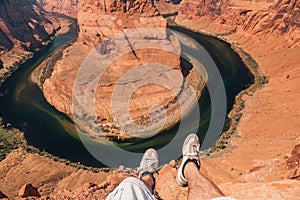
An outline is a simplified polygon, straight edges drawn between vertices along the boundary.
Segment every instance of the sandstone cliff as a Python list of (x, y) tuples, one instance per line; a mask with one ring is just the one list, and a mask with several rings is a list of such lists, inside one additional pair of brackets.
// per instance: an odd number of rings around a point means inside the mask
[[(59, 0), (55, 1), (51, 0), (37, 0), (40, 5), (47, 11), (50, 12), (54, 12), (63, 13), (74, 18), (78, 18), (77, 17), (78, 12), (82, 6), (86, 5), (86, 3), (91, 4), (90, 2), (83, 0)], [(178, 6), (180, 2), (180, 0), (176, 0), (172, 1), (168, 0), (154, 0), (155, 6), (159, 11), (162, 14), (176, 13), (178, 10)], [(107, 10), (111, 9), (115, 9), (113, 8), (116, 4), (115, 1), (103, 1), (105, 0), (95, 4), (103, 4), (102, 7), (109, 7), (111, 8), (106, 8)], [(134, 3), (134, 1), (130, 2), (123, 1), (123, 4), (121, 1), (118, 6), (119, 6), (119, 9), (123, 9), (121, 5), (126, 5), (128, 8), (128, 5), (132, 4), (136, 4), (136, 2)], [(127, 9), (126, 8), (123, 10), (125, 11)]]
[(55, 12), (62, 13), (71, 17), (75, 18), (77, 17), (78, 9), (78, 8), (82, 1), (83, 2), (85, 1), (83, 0), (55, 0), (57, 1), (49, 0), (37, 0), (37, 1), (41, 7), (42, 6), (47, 12)]
[(0, 55), (4, 66), (9, 66), (18, 61), (22, 58), (28, 56), (32, 51), (41, 47), (45, 42), (49, 41), (50, 37), (55, 33), (59, 26), (54, 17), (45, 13), (37, 3), (33, 0), (15, 1), (8, 0), (4, 0), (0, 2)]
[(219, 34), (227, 34), (234, 33), (237, 29), (241, 29), (249, 34), (264, 35), (271, 33), (276, 33), (286, 38), (290, 45), (294, 45), (299, 43), (300, 37), (299, 31), (300, 27), (300, 18), (299, 14), (300, 6), (300, 2), (296, 0), (290, 1), (280, 0), (275, 2), (266, 0), (254, 1), (256, 0), (240, 1), (232, 1), (228, 0), (224, 1), (219, 0), (215, 1), (211, 0), (207, 1), (203, 0), (199, 1), (183, 0), (180, 5), (179, 9), (178, 22), (186, 20), (193, 20), (195, 24), (195, 27), (200, 26), (212, 32)]
[(88, 1), (84, 3), (81, 7), (77, 17), (78, 21), (79, 31), (79, 40), (83, 43), (93, 47), (101, 42), (106, 39), (111, 37), (116, 34), (121, 32), (125, 29), (153, 27), (166, 28), (167, 24), (166, 20), (161, 17), (157, 9), (152, 1), (143, 1), (139, 0), (133, 1), (122, 1), (118, 0), (104, 1), (98, 0), (96, 1)]
[[(66, 50), (63, 57), (55, 67), (51, 78), (45, 81), (43, 88), (46, 99), (59, 110), (68, 114), (74, 114), (80, 120), (87, 120), (89, 124), (94, 124), (100, 127), (93, 130), (104, 130), (106, 136), (124, 137), (125, 132), (134, 132), (136, 136), (139, 130), (130, 131), (133, 122), (124, 118), (118, 125), (113, 119), (117, 116), (124, 116), (128, 112), (135, 123), (144, 126), (150, 123), (150, 109), (152, 114), (156, 112), (161, 113), (161, 108), (152, 109), (154, 104), (167, 108), (167, 115), (172, 117), (167, 119), (165, 128), (180, 119), (178, 103), (174, 102), (176, 97), (184, 87), (183, 78), (180, 67), (180, 46), (177, 40), (166, 30), (167, 22), (160, 14), (153, 1), (125, 1), (115, 0), (113, 1), (88, 1), (81, 5), (78, 14), (79, 37), (78, 42)], [(72, 111), (72, 106), (85, 108), (80, 99), (72, 97), (72, 91), (77, 72), (83, 68), (86, 62), (95, 63), (93, 68), (86, 70), (93, 74), (97, 74), (97, 70), (105, 68), (95, 93), (96, 120), (93, 116), (93, 111)], [(118, 99), (127, 99), (126, 95), (131, 95), (128, 104), (120, 106), (122, 102), (113, 103), (114, 88), (119, 87), (121, 91), (125, 91), (136, 86), (140, 85), (133, 94), (119, 94)], [(94, 46), (99, 50), (106, 60), (111, 56), (112, 61), (106, 68), (100, 64), (102, 59), (90, 61), (88, 55)], [(127, 73), (135, 69), (135, 67), (143, 65), (148, 67), (123, 80)], [(195, 77), (195, 85), (199, 85), (203, 82), (194, 68), (193, 73)], [(81, 95), (87, 96), (90, 86), (86, 86), (86, 91), (79, 89)], [(185, 101), (186, 107), (192, 107), (191, 99)], [(163, 77), (166, 84), (158, 83), (159, 77)], [(157, 123), (162, 116), (160, 113), (156, 118)], [(168, 66), (169, 69), (165, 69), (157, 64)], [(98, 45), (107, 43), (108, 45), (99, 47)], [(117, 35), (119, 38), (109, 39)], [(115, 108), (120, 110), (113, 113)], [(113, 58), (114, 53), (119, 56)], [(92, 79), (86, 82), (93, 82)], [(91, 103), (89, 98), (89, 107)], [(119, 124), (127, 124), (122, 126)]]
[[(0, 163), (1, 180), (0, 184), (1, 192), (10, 198), (17, 199), (25, 199), (16, 197), (22, 190), (24, 183), (34, 185), (42, 197), (34, 199), (47, 199), (103, 199), (123, 180), (127, 177), (136, 177), (137, 173), (133, 170), (120, 166), (119, 169), (114, 169), (108, 172), (102, 170), (98, 171), (85, 170), (73, 167), (68, 164), (61, 163), (37, 154), (26, 153), (24, 150), (18, 149), (10, 153), (5, 160)], [(299, 192), (300, 182), (292, 180), (280, 180), (275, 182), (248, 182), (232, 183), (228, 182), (225, 188), (223, 182), (216, 182), (218, 186), (222, 186), (223, 191), (226, 195), (235, 197), (237, 199), (298, 199), (294, 197), (299, 196)], [(186, 199), (188, 191), (187, 187), (180, 187), (176, 182), (176, 162), (172, 161), (168, 164), (164, 165), (157, 175), (157, 191), (160, 197), (167, 200), (182, 199)], [(294, 162), (299, 161), (299, 152), (292, 151)], [(224, 174), (217, 174), (224, 178)]]

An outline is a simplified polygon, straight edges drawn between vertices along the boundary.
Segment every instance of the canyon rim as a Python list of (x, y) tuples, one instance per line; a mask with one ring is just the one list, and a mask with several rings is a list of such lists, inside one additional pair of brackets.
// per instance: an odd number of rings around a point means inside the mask
[[(236, 106), (230, 114), (232, 118), (231, 126), (216, 144), (217, 149), (208, 156), (202, 159), (201, 171), (217, 184), (226, 195), (239, 199), (297, 199), (300, 195), (299, 171), (300, 117), (299, 103), (300, 95), (299, 85), (300, 81), (300, 38), (300, 1), (269, 0), (237, 1), (230, 0), (220, 1), (207, 0), (203, 1), (186, 0), (178, 1), (144, 1), (140, 0), (124, 2), (116, 0), (106, 1), (76, 0), (62, 1), (41, 0), (37, 1), (32, 0), (20, 1), (5, 0), (0, 3), (0, 47), (1, 53), (0, 72), (3, 80), (17, 69), (17, 65), (31, 56), (34, 51), (47, 44), (55, 33), (66, 28), (67, 21), (52, 14), (51, 12), (63, 13), (77, 19), (79, 32), (77, 41), (63, 51), (61, 59), (56, 63), (50, 76), (42, 85), (46, 99), (59, 110), (67, 113), (71, 112), (70, 107), (72, 83), (69, 78), (76, 75), (72, 67), (79, 65), (85, 57), (103, 38), (108, 37), (126, 27), (137, 26), (152, 26), (166, 28), (168, 21), (162, 17), (160, 13), (170, 13), (170, 20), (180, 25), (196, 31), (211, 35), (228, 42), (238, 52), (245, 63), (263, 78), (255, 80), (262, 85), (257, 88), (250, 88), (238, 96), (236, 102), (242, 104), (243, 110)], [(17, 198), (19, 190), (26, 184), (30, 183), (37, 188), (41, 196), (35, 198), (70, 199), (82, 199), (103, 198), (125, 177), (135, 175), (131, 169), (100, 170), (74, 164), (31, 149), (24, 142), (13, 143), (18, 140), (2, 139), (10, 134), (23, 136), (7, 124), (2, 124), (0, 148), (5, 149), (7, 144), (14, 143), (14, 150), (10, 151), (0, 163), (0, 195)], [(162, 167), (158, 176), (157, 190), (162, 199), (186, 199), (187, 189), (176, 186), (176, 162), (171, 162)], [(145, 55), (152, 53), (140, 51), (137, 55), (140, 61), (131, 53), (123, 60), (119, 60), (115, 68), (119, 65), (130, 68), (131, 64), (148, 61)], [(154, 93), (153, 101), (157, 101), (158, 96), (164, 96), (160, 101), (169, 102), (175, 97), (166, 90), (156, 86), (150, 86), (149, 93)], [(178, 90), (183, 79), (180, 73), (180, 59), (173, 55), (166, 55), (175, 57), (166, 63), (178, 72), (180, 80), (176, 81)], [(143, 92), (138, 90), (135, 96), (137, 103), (143, 102)], [(140, 115), (140, 111), (131, 113), (140, 123), (144, 123)], [(194, 71), (189, 78), (200, 84), (198, 75)], [(109, 118), (109, 112), (98, 110), (105, 118)], [(149, 107), (147, 103), (141, 113), (145, 113)], [(113, 72), (122, 73), (122, 71), (112, 68)], [(106, 93), (112, 93), (107, 88)], [(128, 63), (129, 58), (133, 63)], [(105, 86), (112, 84), (107, 82)]]

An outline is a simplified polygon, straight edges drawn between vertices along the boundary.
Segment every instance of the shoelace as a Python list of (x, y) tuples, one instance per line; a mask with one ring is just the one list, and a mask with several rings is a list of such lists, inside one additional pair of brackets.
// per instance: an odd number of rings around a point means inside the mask
[(150, 159), (146, 159), (146, 166), (148, 167), (155, 168), (155, 160)]
[(156, 171), (155, 168), (155, 161), (151, 159), (146, 159), (145, 162), (145, 166), (141, 167), (138, 167), (137, 170), (140, 171), (147, 169), (153, 169), (150, 171), (154, 170), (152, 171)]
[(200, 150), (200, 149), (199, 145), (194, 144), (190, 146), (190, 149), (189, 154), (192, 155), (198, 155)]

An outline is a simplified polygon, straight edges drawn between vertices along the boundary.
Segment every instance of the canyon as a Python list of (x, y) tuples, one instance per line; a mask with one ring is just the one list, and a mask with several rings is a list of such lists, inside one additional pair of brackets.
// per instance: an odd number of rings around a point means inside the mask
[(39, 49), (44, 45), (46, 45), (60, 28), (61, 23), (65, 23), (63, 18), (56, 18), (51, 13), (45, 12), (37, 2), (31, 0), (17, 1), (4, 0), (6, 1), (1, 1), (0, 7), (1, 11), (0, 18), (0, 65), (1, 83), (17, 69), (17, 66), (33, 56), (33, 52)]
[[(78, 16), (79, 31), (79, 40), (64, 51), (63, 58), (58, 61), (50, 79), (46, 80), (43, 86), (46, 98), (64, 112), (72, 112), (67, 106), (70, 101), (71, 94), (68, 88), (72, 87), (69, 77), (76, 77), (71, 65), (80, 65), (91, 50), (95, 46), (105, 38), (121, 31), (125, 26), (132, 27), (132, 22), (141, 22), (138, 27), (149, 26), (149, 18), (155, 17), (155, 26), (160, 27), (167, 27), (166, 20), (160, 17), (160, 12), (168, 12), (166, 4), (172, 4), (172, 9), (178, 9), (178, 15), (175, 19), (176, 23), (194, 30), (215, 36), (230, 43), (241, 55), (245, 62), (267, 78), (263, 86), (240, 94), (239, 96), (244, 105), (235, 130), (231, 129), (222, 135), (216, 145), (226, 143), (226, 149), (218, 149), (202, 159), (201, 172), (215, 182), (225, 195), (240, 199), (296, 199), (300, 196), (299, 191), (300, 184), (299, 180), (300, 156), (299, 152), (300, 136), (300, 110), (299, 106), (300, 92), (299, 88), (300, 76), (300, 59), (299, 30), (300, 18), (299, 13), (300, 1), (279, 0), (275, 1), (266, 0), (240, 1), (227, 0), (223, 1), (208, 0), (204, 1), (184, 0), (177, 4), (170, 2), (161, 2), (161, 7), (156, 8), (150, 5), (150, 1), (134, 1), (143, 3), (129, 6), (132, 10), (122, 1), (110, 1), (114, 6), (103, 6), (102, 1), (58, 1), (58, 7), (51, 0), (40, 1), (46, 10), (61, 12), (74, 16)], [(42, 199), (67, 199), (71, 198), (82, 199), (104, 198), (124, 177), (137, 175), (131, 170), (121, 167), (110, 172), (79, 169), (69, 163), (59, 162), (36, 153), (30, 153), (21, 148), (11, 152), (0, 164), (0, 191), (8, 197), (16, 197), (23, 184), (29, 183), (38, 188)], [(187, 188), (181, 188), (175, 182), (177, 162), (172, 161), (160, 169), (157, 181), (157, 192), (164, 199), (185, 199), (187, 195)], [(140, 61), (138, 62), (131, 53), (117, 63), (130, 69), (131, 64), (148, 62), (144, 55), (152, 52), (137, 52)], [(1, 50), (7, 54), (12, 45), (11, 40), (16, 43), (14, 47), (18, 47), (17, 40), (6, 33), (1, 35)], [(107, 15), (115, 16), (114, 29), (110, 30), (104, 28), (109, 21), (101, 20), (97, 22), (93, 19), (106, 19)], [(179, 72), (180, 60), (175, 56), (172, 62), (167, 64)], [(258, 65), (258, 69), (251, 61), (247, 60), (247, 54), (242, 54), (241, 49), (251, 55)], [(167, 93), (164, 89), (154, 86), (154, 91), (159, 95)], [(50, 95), (58, 90), (65, 95), (57, 94), (58, 102)], [(39, 47), (40, 41), (33, 40), (29, 47)], [(171, 94), (162, 101), (170, 101), (175, 97)], [(1, 59), (5, 67), (7, 62), (1, 54)], [(136, 99), (140, 98), (141, 91), (136, 93)], [(133, 60), (129, 65), (125, 64), (127, 59)], [(144, 13), (143, 7), (150, 7)], [(69, 102), (59, 106), (60, 102)], [(144, 111), (149, 110), (146, 105)], [(5, 31), (2, 25), (0, 29)]]
[[(99, 138), (103, 136), (124, 139), (135, 137), (152, 136), (158, 132), (152, 133), (153, 129), (166, 129), (180, 120), (180, 112), (184, 113), (198, 100), (192, 98), (197, 88), (204, 84), (199, 72), (195, 68), (191, 71), (185, 82), (180, 66), (180, 43), (167, 29), (167, 20), (162, 17), (152, 1), (113, 1), (109, 2), (95, 1), (87, 1), (78, 8), (79, 10), (77, 15), (79, 31), (78, 41), (64, 51), (63, 58), (55, 66), (51, 77), (42, 86), (46, 100), (60, 111), (71, 115), (82, 124), (89, 124), (88, 131), (93, 137)], [(98, 86), (74, 84), (75, 80), (81, 79), (92, 74), (97, 74), (101, 77), (88, 78), (87, 82), (99, 81)], [(103, 56), (93, 52), (94, 47), (106, 52)], [(90, 99), (95, 98), (95, 112), (92, 108)], [(85, 63), (93, 63), (94, 67), (85, 66)], [(193, 84), (194, 88), (188, 88), (188, 83)], [(97, 91), (90, 94), (90, 87)], [(166, 113), (167, 117), (165, 124), (162, 123)], [(83, 75), (78, 75), (77, 71), (82, 71)], [(178, 97), (179, 92), (185, 97)], [(178, 102), (185, 102), (180, 107)], [(154, 109), (153, 105), (160, 105)], [(166, 108), (164, 113), (161, 107)], [(106, 50), (112, 46), (112, 50)], [(160, 64), (159, 68), (154, 65)], [(141, 75), (145, 78), (140, 79)]]

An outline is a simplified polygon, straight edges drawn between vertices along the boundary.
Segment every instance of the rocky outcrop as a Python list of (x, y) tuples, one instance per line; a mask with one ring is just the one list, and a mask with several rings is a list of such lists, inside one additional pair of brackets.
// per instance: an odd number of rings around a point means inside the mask
[(297, 144), (294, 148), (291, 153), (291, 157), (286, 161), (286, 166), (287, 168), (290, 172), (288, 176), (289, 179), (293, 179), (300, 180), (300, 144)]
[[(119, 99), (130, 97), (128, 104), (121, 106), (125, 109), (117, 115), (124, 116), (128, 111), (132, 118), (141, 125), (147, 124), (149, 119), (148, 113), (152, 106), (157, 104), (162, 106), (166, 105), (173, 100), (179, 92), (183, 81), (183, 76), (180, 71), (180, 63), (178, 55), (166, 52), (160, 49), (142, 49), (144, 50), (129, 51), (107, 66), (96, 65), (88, 70), (91, 75), (98, 74), (100, 77), (99, 84), (95, 92), (95, 102), (97, 121), (100, 123), (101, 129), (105, 131), (107, 135), (123, 136), (124, 128), (117, 127), (114, 121), (114, 117), (116, 117), (116, 113), (113, 113), (113, 108), (119, 109), (120, 105), (124, 102), (113, 99), (118, 102), (112, 102), (113, 95), (117, 95), (114, 90), (118, 86), (117, 92), (125, 91), (140, 84), (143, 86), (136, 88), (133, 94), (128, 94), (124, 93), (116, 97)], [(65, 51), (62, 60), (57, 63), (52, 74), (51, 78), (47, 79), (43, 86), (45, 96), (49, 102), (61, 111), (72, 115), (72, 106), (80, 106), (81, 100), (76, 98), (72, 100), (74, 84), (78, 70), (85, 67), (82, 63), (86, 61), (96, 62), (87, 57), (91, 49), (85, 45), (76, 43)], [(86, 120), (90, 124), (94, 124), (93, 112), (77, 111), (75, 116), (82, 120)], [(129, 43), (124, 43), (119, 46), (115, 43), (119, 48), (125, 47), (130, 50), (130, 44), (134, 44), (139, 42), (146, 42), (144, 39), (136, 37), (129, 39)], [(162, 39), (148, 38), (152, 42), (156, 41), (157, 44), (165, 44), (169, 47), (173, 48), (172, 44), (179, 48), (178, 42), (166, 43), (164, 37)], [(164, 88), (164, 83), (160, 86), (152, 83), (156, 83), (158, 77), (165, 77), (165, 82), (173, 83), (172, 88)], [(87, 97), (89, 90), (89, 86), (85, 88), (80, 88), (75, 92)], [(154, 67), (153, 63), (164, 65), (170, 67), (167, 69)], [(149, 68), (140, 68), (139, 73), (133, 73), (136, 67), (145, 65)], [(96, 71), (104, 67), (105, 71), (102, 75)], [(132, 71), (129, 77), (126, 73)], [(90, 97), (88, 105), (91, 106)], [(171, 58), (166, 61), (165, 57)], [(149, 72), (150, 66), (153, 70)], [(143, 79), (138, 78), (142, 75)], [(86, 81), (88, 83), (93, 81)], [(143, 85), (148, 82), (149, 84)]]
[(203, 0), (199, 1), (183, 0), (179, 8), (178, 20), (194, 20), (199, 21), (201, 25), (218, 34), (227, 34), (235, 32), (237, 29), (241, 29), (252, 34), (260, 34), (277, 33), (286, 37), (289, 43), (299, 43), (300, 38), (299, 34), (300, 24), (300, 18), (299, 14), (300, 6), (300, 2), (296, 0), (289, 1), (281, 0), (276, 2), (264, 0), (260, 1), (234, 1), (228, 0), (224, 1), (218, 0), (211, 0), (207, 1)]
[(174, 1), (166, 0), (155, 0), (155, 5), (161, 14), (164, 15), (175, 16), (178, 12), (178, 10), (179, 4), (181, 0), (172, 0)]
[(161, 17), (158, 11), (153, 2), (149, 0), (145, 1), (140, 0), (130, 1), (115, 0), (107, 1), (98, 0), (94, 1), (86, 1), (81, 7), (77, 17), (78, 21), (79, 33), (79, 41), (92, 47), (96, 46), (98, 44), (104, 40), (109, 38), (116, 34), (120, 33), (125, 29), (142, 28), (151, 27), (155, 27), (166, 28), (167, 24), (166, 20)]
[(180, 3), (179, 10), (179, 16), (183, 16), (188, 19), (196, 19), (200, 17), (207, 16), (211, 16), (213, 19), (215, 16), (219, 16), (221, 15), (223, 10), (226, 10), (226, 5), (227, 1), (217, 0), (206, 0), (194, 1), (188, 0), (184, 0)]
[(25, 184), (20, 190), (19, 193), (19, 197), (24, 197), (22, 198), (27, 197), (40, 197), (40, 195), (37, 188), (35, 187), (30, 183), (29, 184)]
[[(1, 2), (0, 9), (0, 15), (2, 26), (1, 28), (2, 32), (6, 32), (4, 39), (6, 36), (6, 42), (8, 43), (14, 40), (18, 41), (27, 49), (33, 50), (33, 49), (41, 47), (41, 43), (48, 40), (51, 34), (54, 30), (49, 27), (46, 30), (45, 26), (51, 23), (44, 15), (40, 9), (37, 4), (33, 4), (33, 2), (29, 1), (18, 1), (20, 2), (6, 0)], [(1, 49), (8, 50), (12, 48), (11, 44)]]
[(37, 3), (33, 0), (16, 1), (8, 0), (4, 0), (0, 2), (0, 51), (1, 59), (5, 66), (9, 66), (22, 57), (22, 53), (25, 57), (26, 53), (31, 52), (36, 49), (41, 47), (45, 42), (47, 42), (54, 33), (59, 26), (58, 23), (56, 23), (54, 18), (43, 11)]
[[(180, 119), (178, 103), (175, 99), (184, 84), (180, 66), (180, 46), (176, 38), (167, 31), (167, 21), (161, 16), (153, 1), (149, 0), (145, 1), (141, 0), (129, 1), (114, 0), (112, 1), (86, 1), (80, 8), (78, 15), (79, 38), (77, 43), (66, 50), (62, 59), (56, 65), (51, 77), (45, 81), (43, 88), (46, 99), (59, 110), (68, 114), (72, 114), (76, 119), (85, 121), (96, 134), (100, 130), (104, 131), (106, 136), (122, 138), (127, 137), (129, 132), (134, 132), (137, 136), (139, 130), (130, 131), (133, 123), (127, 117), (128, 113), (135, 123), (141, 126), (147, 126), (153, 117), (158, 124), (163, 114), (161, 107), (153, 109), (153, 105), (159, 105), (167, 110), (168, 119), (164, 128), (166, 128)], [(91, 74), (85, 77), (90, 77), (84, 85), (85, 89), (78, 89), (77, 93), (86, 98), (88, 97), (90, 89), (89, 83), (94, 82), (91, 77), (97, 74), (101, 75), (95, 94), (96, 120), (93, 115), (94, 111), (72, 111), (72, 106), (85, 108), (92, 105), (89, 97), (89, 105), (83, 106), (81, 100), (73, 96), (72, 91), (78, 70), (84, 69), (84, 63), (95, 62), (94, 67), (87, 70)], [(124, 91), (128, 90), (128, 94), (119, 94), (118, 99), (123, 99), (123, 102), (112, 98), (116, 94), (115, 88)], [(195, 85), (201, 85), (202, 81), (198, 73), (195, 77)], [(88, 55), (94, 46), (97, 50), (98, 55), (94, 53), (95, 57)], [(128, 76), (128, 72), (136, 70), (137, 66), (141, 67), (139, 71)], [(162, 76), (165, 80), (159, 85), (155, 84)], [(115, 117), (122, 116), (121, 122), (116, 124)], [(102, 60), (108, 60), (107, 66), (101, 65)], [(130, 94), (129, 89), (141, 85), (137, 88)], [(191, 106), (191, 99), (186, 101), (186, 105)], [(100, 69), (104, 70), (102, 74), (97, 73)], [(154, 117), (153, 113), (158, 113), (159, 117)], [(149, 66), (142, 70), (141, 66)], [(122, 104), (125, 100), (129, 105)], [(164, 69), (161, 65), (168, 66)], [(195, 69), (192, 74), (197, 74)], [(95, 59), (90, 61), (91, 57)], [(145, 85), (141, 83), (150, 83)], [(130, 98), (126, 99), (129, 94)]]
[(37, 1), (46, 11), (51, 12), (55, 12), (62, 13), (64, 14), (72, 17), (75, 18), (77, 17), (78, 9), (78, 8), (82, 1), (83, 2), (85, 1), (83, 0), (55, 0), (57, 1), (49, 0), (37, 0)]
[[(249, 30), (254, 31), (255, 33), (264, 32), (262, 33), (274, 32), (278, 32), (281, 34), (289, 34), (289, 36), (299, 35), (299, 32), (293, 32), (295, 31), (299, 31), (300, 27), (300, 17), (299, 13), (300, 9), (300, 1), (296, 0), (286, 1), (288, 0), (280, 0), (274, 5), (270, 5), (269, 10), (263, 11), (262, 12), (256, 11), (252, 12), (251, 10), (240, 13), (240, 15), (248, 15), (248, 17), (245, 21), (244, 28), (246, 31)], [(294, 38), (296, 43), (300, 38)]]

